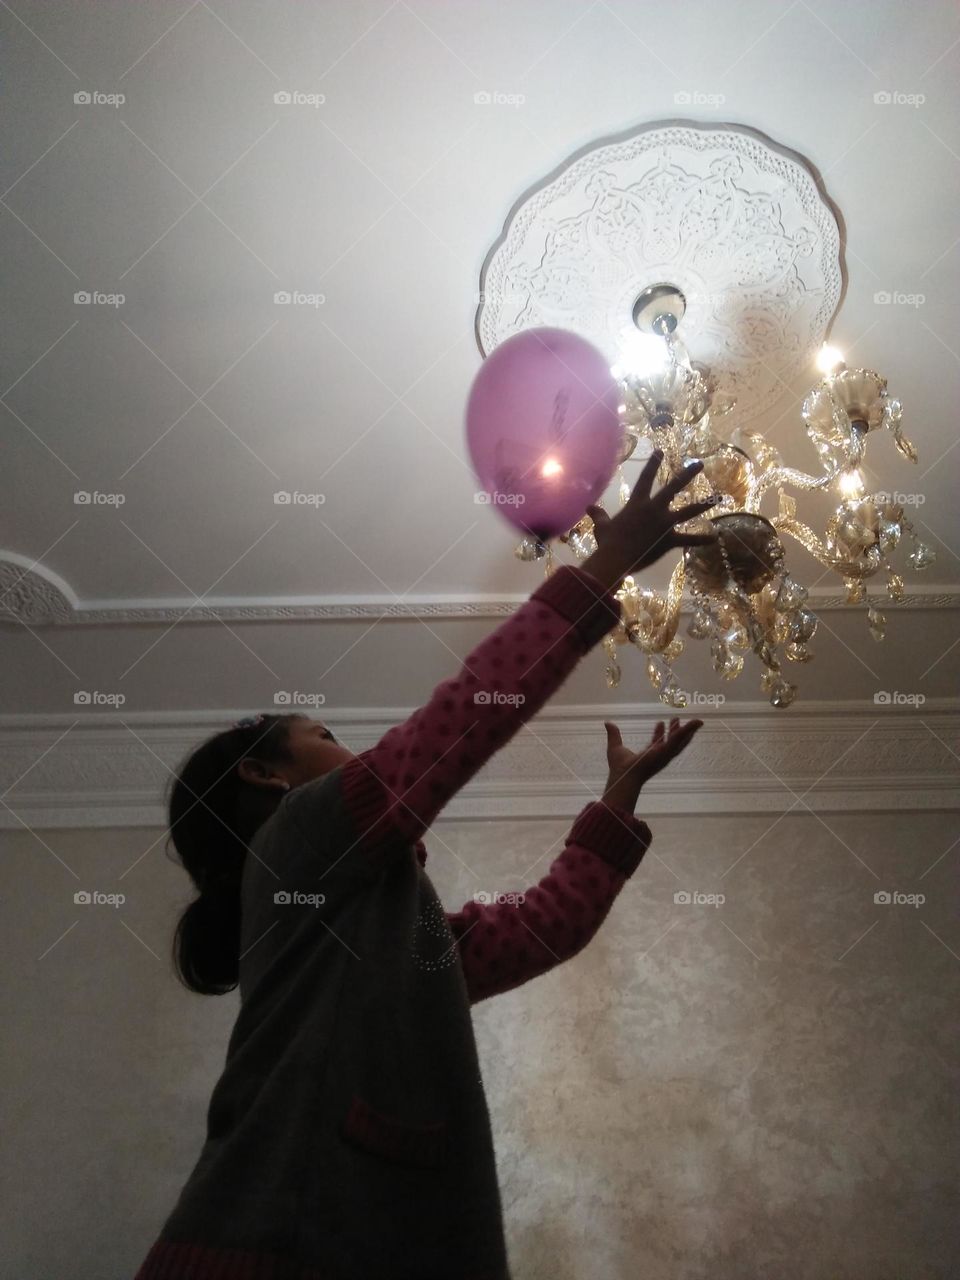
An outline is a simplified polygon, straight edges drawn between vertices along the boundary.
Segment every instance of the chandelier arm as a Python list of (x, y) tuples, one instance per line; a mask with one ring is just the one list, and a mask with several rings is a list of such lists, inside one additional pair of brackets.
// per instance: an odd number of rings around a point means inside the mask
[(757, 502), (770, 487), (788, 485), (799, 490), (812, 491), (825, 488), (836, 479), (838, 472), (830, 472), (818, 477), (790, 467), (781, 466), (772, 469), (760, 476), (753, 487), (751, 498)]
[(666, 600), (666, 613), (660, 632), (662, 638), (658, 648), (662, 649), (667, 647), (675, 636), (679, 624), (682, 600), (685, 572), (682, 554), (672, 574), (668, 588)]
[(787, 533), (796, 540), (816, 559), (827, 568), (839, 571), (835, 560), (830, 555), (825, 546), (810, 527), (793, 517), (779, 515), (771, 517), (771, 522), (778, 533)]
[(646, 654), (661, 653), (673, 642), (680, 622), (685, 571), (682, 554), (674, 569), (665, 596), (650, 589), (641, 612), (647, 616), (642, 620), (632, 616), (631, 599), (635, 598), (637, 590), (632, 578), (627, 578), (616, 596), (624, 606), (625, 617), (611, 635), (617, 637), (619, 643), (630, 640), (637, 644)]
[[(665, 645), (660, 643), (662, 627), (650, 621), (650, 605), (643, 610), (647, 613), (647, 618), (642, 620), (634, 617), (629, 617), (621, 622), (610, 634), (622, 638), (621, 642), (633, 642), (646, 653), (660, 652)], [(652, 591), (650, 603), (658, 612), (666, 608), (666, 601), (658, 594)]]
[(858, 468), (862, 463), (865, 451), (865, 436), (859, 432), (852, 432), (848, 438), (847, 446), (844, 450), (842, 460), (831, 470), (818, 477), (798, 470), (794, 468), (775, 465), (762, 474), (756, 483), (751, 494), (751, 500), (758, 502), (766, 490), (775, 485), (788, 485), (794, 488), (806, 491), (813, 491), (826, 488), (843, 472)]

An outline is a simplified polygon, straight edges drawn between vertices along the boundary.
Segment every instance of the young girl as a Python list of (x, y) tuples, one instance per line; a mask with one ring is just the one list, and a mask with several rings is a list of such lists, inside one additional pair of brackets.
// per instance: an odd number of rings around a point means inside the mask
[(188, 988), (208, 995), (240, 987), (240, 1009), (208, 1111), (206, 1139), (200, 1157), (135, 1280), (510, 1280), (491, 1134), (469, 1006), (517, 986), (579, 952), (593, 936), (651, 841), (649, 828), (633, 814), (641, 785), (686, 746), (702, 722), (658, 724), (647, 751), (635, 755), (607, 722), (609, 777), (602, 799), (582, 809), (548, 875), (518, 903), (468, 904), (446, 914), (427, 874), (422, 835), (447, 801), (532, 717), (620, 616), (614, 593), (622, 580), (679, 546), (703, 544), (713, 535), (678, 532), (674, 526), (708, 510), (710, 501), (670, 510), (669, 503), (701, 468), (697, 463), (650, 496), (661, 455), (653, 454), (622, 511), (612, 518), (594, 507), (598, 549), (580, 565), (560, 567), (437, 688), (427, 703), (370, 749), (354, 755), (321, 723), (302, 716), (256, 716), (212, 737), (189, 757), (171, 791), (169, 824), (178, 855), (200, 892), (179, 923), (174, 947), (179, 974)]

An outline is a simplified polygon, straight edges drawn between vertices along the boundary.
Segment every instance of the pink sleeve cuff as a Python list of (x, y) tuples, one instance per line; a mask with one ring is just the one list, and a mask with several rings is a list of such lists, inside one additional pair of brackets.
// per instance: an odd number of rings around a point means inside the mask
[(649, 827), (634, 815), (622, 809), (614, 809), (599, 802), (594, 802), (585, 807), (575, 821), (567, 838), (567, 844), (577, 844), (591, 851), (628, 877), (638, 866), (652, 839)]

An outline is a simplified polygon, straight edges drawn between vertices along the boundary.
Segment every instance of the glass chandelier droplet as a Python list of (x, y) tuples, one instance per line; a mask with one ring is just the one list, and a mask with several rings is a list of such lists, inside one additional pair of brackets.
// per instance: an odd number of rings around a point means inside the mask
[(770, 693), (770, 701), (773, 706), (780, 708), (787, 707), (794, 701), (798, 687), (779, 677), (773, 684)]
[(867, 615), (869, 630), (874, 640), (879, 643), (884, 639), (886, 618), (884, 614), (872, 607), (868, 609)]
[(932, 548), (925, 544), (918, 541), (914, 549), (907, 557), (909, 565), (916, 570), (922, 570), (933, 564), (936, 560), (936, 553)]

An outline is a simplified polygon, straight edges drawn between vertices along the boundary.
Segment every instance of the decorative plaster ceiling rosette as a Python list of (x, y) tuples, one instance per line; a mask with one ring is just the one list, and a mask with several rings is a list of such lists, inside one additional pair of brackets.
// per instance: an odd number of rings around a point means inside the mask
[(779, 397), (793, 377), (810, 366), (841, 300), (845, 282), (838, 217), (813, 170), (802, 158), (757, 133), (736, 126), (665, 123), (600, 143), (575, 155), (516, 204), (483, 267), (476, 327), (479, 346), (484, 356), (517, 331), (536, 326), (556, 326), (580, 333), (616, 361), (623, 329), (632, 327), (634, 302), (646, 290), (661, 284), (674, 286), (685, 296), (685, 310), (677, 332), (695, 360), (709, 366), (717, 379), (718, 396), (735, 398), (739, 422), (753, 420)]

